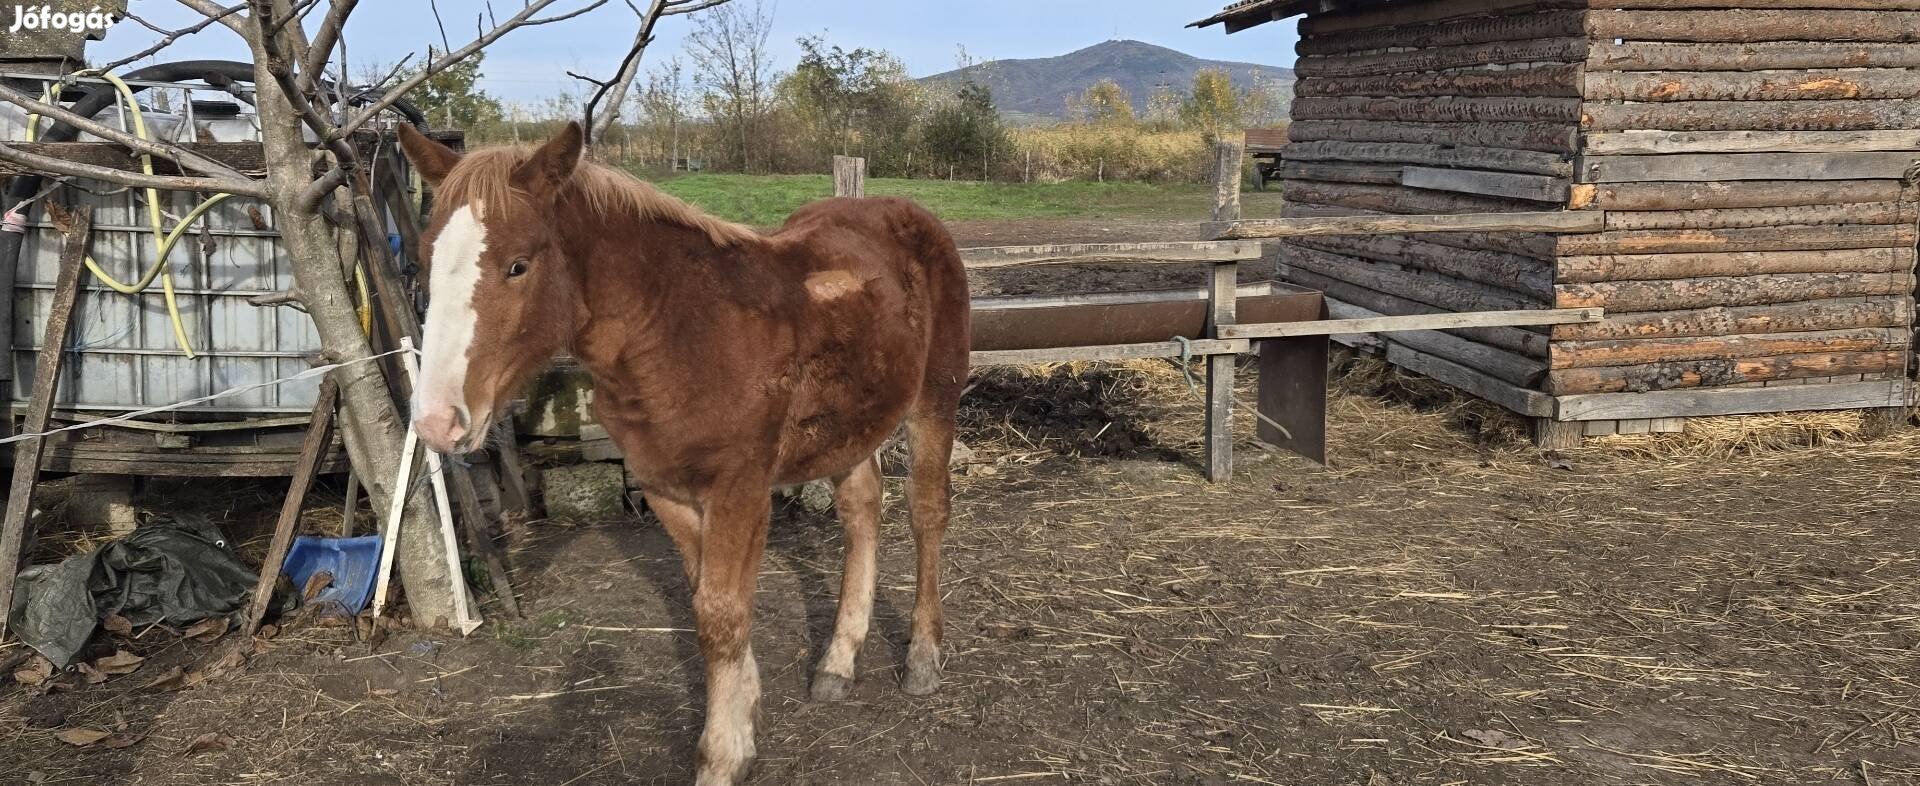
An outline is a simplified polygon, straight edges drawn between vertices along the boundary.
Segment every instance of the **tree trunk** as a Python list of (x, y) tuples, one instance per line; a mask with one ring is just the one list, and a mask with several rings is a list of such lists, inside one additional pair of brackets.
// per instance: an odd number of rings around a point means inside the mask
[[(351, 361), (372, 355), (368, 338), (361, 330), (331, 230), (318, 213), (298, 207), (299, 196), (311, 181), (311, 152), (304, 139), (302, 123), (266, 66), (267, 54), (254, 42), (257, 96), (275, 223), (292, 262), (297, 287), (317, 329), (325, 355), (333, 362)], [(386, 510), (405, 428), (377, 365), (362, 362), (335, 371), (342, 407), (340, 425), (350, 458), (376, 510)], [(446, 624), (453, 619), (453, 597), (438, 527), (416, 494), (403, 522), (394, 557), (416, 624)]]

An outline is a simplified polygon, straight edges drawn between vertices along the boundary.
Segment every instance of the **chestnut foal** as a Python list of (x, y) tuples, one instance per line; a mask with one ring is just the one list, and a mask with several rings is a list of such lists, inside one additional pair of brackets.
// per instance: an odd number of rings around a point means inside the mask
[(958, 401), (968, 374), (969, 300), (963, 265), (949, 233), (931, 214), (910, 202), (891, 199), (830, 199), (800, 208), (778, 232), (766, 235), (711, 217), (624, 174), (584, 161), (581, 129), (572, 123), (538, 148), (489, 148), (461, 155), (402, 125), (403, 151), (435, 191), (436, 207), (422, 245), (432, 295), (413, 405), (414, 426), (428, 447), (449, 454), (475, 449), (507, 401), (558, 351), (571, 351), (594, 377), (594, 408), (684, 558), (706, 670), (707, 719), (699, 747), (698, 784), (733, 784), (745, 776), (755, 755), (754, 729), (760, 686), (750, 636), (754, 589), (768, 528), (772, 487), (830, 477), (848, 548), (835, 631), (815, 674), (811, 694), (822, 701), (846, 697), (869, 626), (883, 488), (875, 452), (903, 421), (911, 453), (910, 506), (917, 551), (917, 595), (902, 690), (918, 696), (935, 691), (940, 678), (939, 546), (949, 517), (949, 457)]

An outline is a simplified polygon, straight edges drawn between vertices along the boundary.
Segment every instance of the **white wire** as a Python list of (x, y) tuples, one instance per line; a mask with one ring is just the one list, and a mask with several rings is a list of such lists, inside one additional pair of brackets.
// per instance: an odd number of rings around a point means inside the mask
[(319, 376), (340, 368), (376, 360), (405, 352), (418, 352), (408, 348), (401, 348), (355, 360), (315, 367), (294, 375), (265, 382), (236, 387), (208, 395), (166, 405), (141, 410), (110, 418), (85, 422), (43, 432), (14, 435), (0, 440), (1, 445), (68, 432), (101, 427), (132, 421), (148, 415), (182, 409), (238, 394)]

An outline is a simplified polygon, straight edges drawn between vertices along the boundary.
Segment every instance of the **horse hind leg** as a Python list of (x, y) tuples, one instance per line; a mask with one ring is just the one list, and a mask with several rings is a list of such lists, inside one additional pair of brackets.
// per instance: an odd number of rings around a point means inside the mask
[(831, 642), (816, 668), (810, 695), (817, 701), (839, 701), (847, 698), (854, 683), (856, 662), (868, 636), (875, 591), (877, 538), (882, 512), (882, 482), (877, 460), (869, 457), (834, 479), (834, 504), (845, 531), (846, 555), (836, 623)]
[(960, 387), (956, 385), (931, 385), (922, 395), (908, 419), (908, 441), (911, 459), (909, 486), (911, 526), (915, 540), (917, 579), (911, 638), (901, 689), (907, 694), (919, 696), (934, 693), (941, 679), (940, 647), (943, 625), (940, 585), (940, 547), (950, 516), (950, 461)]

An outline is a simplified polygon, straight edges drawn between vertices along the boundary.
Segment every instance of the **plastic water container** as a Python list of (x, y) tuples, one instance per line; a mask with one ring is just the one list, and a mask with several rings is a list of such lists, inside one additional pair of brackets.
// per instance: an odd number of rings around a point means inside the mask
[(335, 604), (348, 616), (357, 615), (370, 601), (375, 585), (382, 539), (380, 534), (349, 538), (296, 537), (283, 564), (283, 574), (289, 577), (298, 594), (314, 574), (328, 572), (333, 576), (331, 584), (315, 596), (310, 604)]

